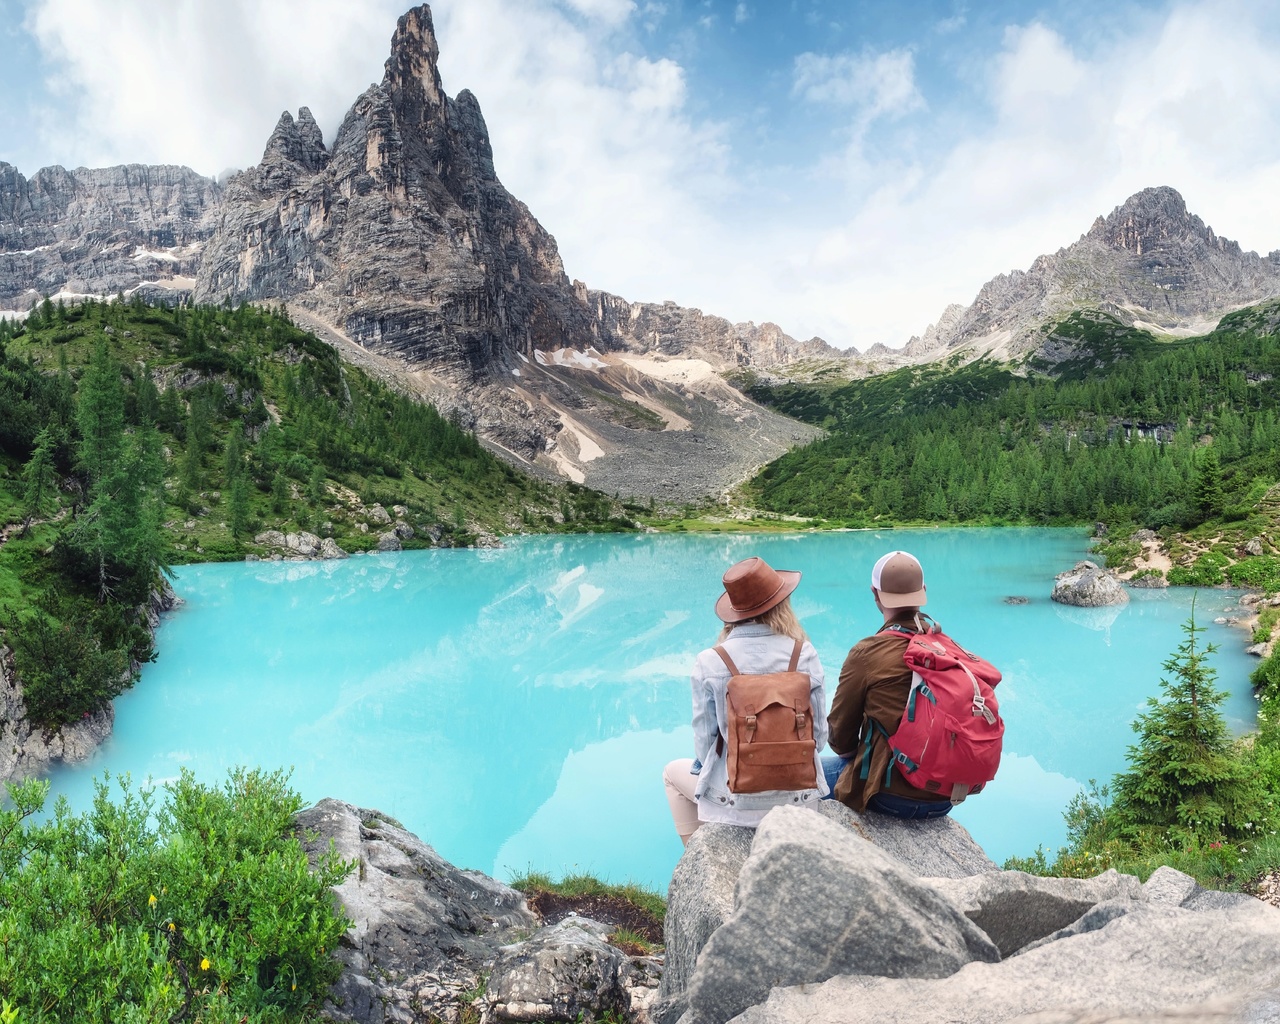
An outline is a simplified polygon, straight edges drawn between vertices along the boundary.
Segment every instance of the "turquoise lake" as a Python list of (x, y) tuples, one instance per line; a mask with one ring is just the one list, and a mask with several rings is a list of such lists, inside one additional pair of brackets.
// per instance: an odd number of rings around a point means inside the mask
[[(998, 664), (1006, 677), (997, 691), (1007, 724), (1004, 760), (997, 780), (955, 813), (996, 861), (1065, 840), (1061, 811), (1088, 779), (1106, 780), (1123, 766), (1134, 716), (1158, 689), (1162, 663), (1182, 640), (1193, 591), (1136, 591), (1127, 607), (1091, 610), (1067, 608), (1050, 602), (1053, 576), (1085, 555), (1086, 537), (1078, 530), (970, 529), (778, 535), (514, 537), (500, 550), (437, 550), (363, 556), (339, 562), (220, 564), (185, 567), (174, 584), (186, 604), (166, 618), (158, 635), (159, 658), (118, 701), (114, 735), (89, 765), (56, 773), (53, 789), (84, 809), (102, 769), (162, 782), (188, 766), (202, 779), (218, 782), (234, 764), (293, 767), (293, 784), (309, 802), (329, 795), (392, 815), (455, 863), (506, 879), (531, 867), (555, 874), (578, 869), (664, 888), (681, 849), (671, 825), (659, 773), (667, 759), (691, 755), (689, 669), (696, 653), (714, 640), (719, 625), (712, 612), (724, 568), (752, 553), (805, 574), (793, 602), (825, 663), (829, 701), (848, 647), (880, 625), (867, 586), (876, 557), (899, 546), (915, 553), (925, 566), (930, 612), (956, 639)], [(1221, 648), (1214, 658), (1233, 730), (1249, 728), (1254, 716), (1244, 632), (1211, 623), (1236, 603), (1235, 591), (1200, 591), (1195, 614)]]

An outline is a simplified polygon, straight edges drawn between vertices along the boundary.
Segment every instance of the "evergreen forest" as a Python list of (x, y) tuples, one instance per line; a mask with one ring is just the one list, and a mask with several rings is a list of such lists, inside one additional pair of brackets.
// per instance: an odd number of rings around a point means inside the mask
[(1064, 524), (1097, 520), (1183, 530), (1211, 520), (1238, 520), (1248, 516), (1280, 474), (1280, 303), (1231, 313), (1209, 336), (1159, 341), (1100, 312), (1078, 312), (1049, 332), (1073, 354), (1053, 367), (1031, 360), (1017, 370), (987, 361), (905, 368), (880, 376), (826, 387), (747, 378), (740, 381), (752, 398), (827, 429), (829, 436), (785, 455), (764, 469), (747, 489), (755, 502), (773, 512), (867, 525), (876, 521)]

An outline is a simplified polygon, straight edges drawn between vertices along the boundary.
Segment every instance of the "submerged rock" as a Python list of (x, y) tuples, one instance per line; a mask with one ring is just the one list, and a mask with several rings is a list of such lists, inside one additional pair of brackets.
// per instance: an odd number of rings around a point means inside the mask
[(1090, 561), (1079, 561), (1073, 569), (1058, 574), (1051, 597), (1056, 602), (1079, 607), (1098, 607), (1126, 604), (1129, 600), (1129, 596), (1115, 575)]

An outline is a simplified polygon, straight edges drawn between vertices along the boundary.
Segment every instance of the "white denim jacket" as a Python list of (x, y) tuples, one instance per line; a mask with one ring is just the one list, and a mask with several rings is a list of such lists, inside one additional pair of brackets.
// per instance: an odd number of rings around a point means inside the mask
[[(755, 826), (771, 808), (781, 804), (814, 806), (828, 791), (821, 765), (820, 753), (826, 745), (828, 735), (823, 670), (815, 648), (805, 640), (796, 670), (809, 674), (815, 748), (815, 789), (800, 791), (771, 791), (749, 794), (734, 794), (729, 791), (725, 757), (717, 751), (717, 737), (728, 734), (726, 698), (729, 670), (712, 648), (698, 654), (691, 678), (695, 756), (702, 764), (695, 792), (700, 820)], [(795, 642), (759, 623), (736, 625), (723, 644), (741, 674), (760, 674), (787, 671)]]

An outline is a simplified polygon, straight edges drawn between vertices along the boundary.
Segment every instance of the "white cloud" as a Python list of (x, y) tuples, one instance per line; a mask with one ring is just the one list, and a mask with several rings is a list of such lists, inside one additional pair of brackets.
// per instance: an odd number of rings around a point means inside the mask
[(564, 0), (565, 4), (570, 8), (587, 17), (601, 20), (608, 23), (615, 24), (625, 21), (637, 9), (634, 0)]
[(734, 14), (734, 20), (736, 24), (742, 24), (749, 20), (751, 16), (751, 12), (748, 6), (745, 2), (740, 2), (736, 4)]
[(55, 69), (50, 89), (74, 100), (75, 117), (45, 126), (47, 148), (88, 166), (120, 162), (185, 163), (206, 174), (256, 161), (282, 109), (308, 105), (330, 135), (358, 92), (379, 78), (396, 17), (404, 10), (400, 0), (367, 0), (359, 5), (341, 0), (275, 0), (269, 5), (246, 0), (189, 0), (183, 3), (157, 4), (147, 0), (34, 0), (26, 23)]
[(824, 55), (805, 52), (795, 58), (793, 76), (793, 93), (811, 102), (853, 107), (859, 111), (858, 120), (863, 127), (879, 117), (898, 118), (925, 107), (924, 99), (914, 81), (914, 55), (909, 50), (900, 49), (881, 53)]
[[(986, 89), (992, 118), (943, 152), (904, 163), (898, 153), (873, 164), (859, 150), (846, 166), (853, 190), (828, 213), (828, 227), (782, 228), (772, 244), (791, 253), (792, 308), (822, 310), (818, 331), (861, 348), (878, 340), (897, 346), (935, 319), (949, 301), (970, 302), (985, 280), (1074, 241), (1092, 222), (1141, 188), (1168, 183), (1182, 192), (1190, 207), (1219, 232), (1261, 252), (1280, 247), (1280, 209), (1272, 198), (1280, 169), (1280, 66), (1272, 56), (1280, 35), (1274, 18), (1248, 5), (1210, 1), (1178, 5), (1158, 21), (1139, 22), (1132, 34), (1094, 52), (1082, 52), (1041, 24), (1010, 29), (999, 53), (991, 55)], [(802, 314), (787, 325), (815, 322)]]

